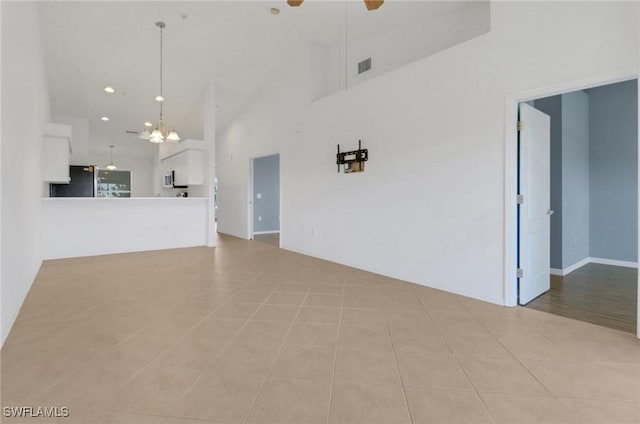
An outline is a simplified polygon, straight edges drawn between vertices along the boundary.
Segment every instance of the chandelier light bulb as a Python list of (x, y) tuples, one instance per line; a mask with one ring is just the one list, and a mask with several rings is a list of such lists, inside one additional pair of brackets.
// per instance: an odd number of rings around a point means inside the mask
[(176, 131), (173, 130), (167, 135), (166, 140), (169, 141), (180, 141), (180, 137), (178, 135)]
[(149, 140), (153, 143), (159, 144), (164, 142), (164, 138), (160, 130), (161, 129), (156, 128), (151, 134)]
[(109, 170), (117, 170), (117, 167), (114, 165), (113, 160), (113, 151), (114, 145), (109, 145), (110, 149), (110, 160), (111, 158), (110, 164), (106, 166), (106, 169)]
[(139, 137), (140, 139), (149, 140), (151, 136), (151, 134), (147, 128), (145, 128), (139, 135)]

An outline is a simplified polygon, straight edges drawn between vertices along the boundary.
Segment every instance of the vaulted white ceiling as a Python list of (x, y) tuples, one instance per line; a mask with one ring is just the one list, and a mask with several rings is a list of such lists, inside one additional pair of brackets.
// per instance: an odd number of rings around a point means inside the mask
[[(153, 99), (159, 92), (159, 31), (154, 22), (163, 21), (167, 24), (164, 34), (164, 73), (165, 119), (180, 132), (182, 138), (202, 138), (203, 93), (210, 82), (215, 81), (217, 93), (217, 126), (225, 125), (271, 78), (294, 60), (308, 60), (308, 44), (315, 43), (333, 45), (344, 40), (345, 15), (349, 13), (349, 34), (355, 40), (417, 22), (429, 15), (433, 19), (456, 19), (455, 12), (469, 5), (456, 2), (405, 2), (389, 0), (378, 11), (366, 13), (361, 1), (347, 6), (344, 1), (307, 1), (299, 8), (290, 8), (285, 1), (173, 1), (41, 2), (39, 6), (52, 112), (89, 118), (91, 132), (114, 139), (118, 144), (127, 143), (141, 151), (151, 148), (150, 144), (124, 132), (141, 130), (145, 121), (157, 122), (160, 105)], [(108, 85), (117, 89), (115, 94), (106, 94), (102, 89)], [(282, 9), (278, 16), (269, 13), (272, 6)], [(100, 122), (100, 116), (109, 116), (110, 122)]]

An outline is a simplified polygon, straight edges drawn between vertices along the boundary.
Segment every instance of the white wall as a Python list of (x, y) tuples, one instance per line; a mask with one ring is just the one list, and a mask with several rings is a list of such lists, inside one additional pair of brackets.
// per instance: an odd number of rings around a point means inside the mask
[(212, 247), (216, 245), (215, 224), (216, 220), (215, 199), (216, 157), (215, 151), (216, 141), (216, 83), (212, 81), (206, 89), (204, 97), (205, 101), (203, 109), (203, 132), (205, 148), (205, 159), (204, 172), (205, 184), (195, 190), (190, 190), (190, 195), (198, 195), (203, 197), (207, 197), (207, 246)]
[(47, 83), (43, 61), (39, 25), (35, 2), (3, 2), (1, 23), (2, 39), (1, 49), (2, 55), (2, 131), (1, 182), (2, 186), (0, 275), (1, 279), (1, 322), (0, 343), (4, 343), (27, 293), (37, 273), (42, 261), (41, 250), (41, 199), (45, 188), (41, 174), (43, 134), (44, 126), (50, 119)]
[[(504, 305), (504, 158), (505, 98), (509, 95), (562, 82), (615, 73), (638, 71), (638, 3), (542, 2), (492, 2), (492, 32), (309, 105), (308, 69), (302, 64), (288, 64), (292, 77), (285, 83), (274, 83), (219, 133), (217, 151), (220, 191), (218, 216), (219, 231), (247, 238), (247, 193), (250, 157), (281, 153), (282, 218), (281, 244), (284, 248)], [(371, 155), (364, 174), (336, 174), (335, 159), (336, 142), (344, 149), (356, 147), (360, 138)]]
[[(216, 138), (216, 173), (218, 180), (218, 208), (216, 213), (219, 232), (247, 239), (249, 235), (249, 218), (248, 214), (250, 162), (252, 158), (267, 156), (280, 153), (280, 161), (293, 166), (298, 162), (303, 166), (308, 163), (317, 162), (317, 158), (303, 157), (301, 151), (295, 149), (296, 146), (302, 149), (305, 142), (302, 131), (305, 108), (309, 98), (309, 88), (306, 80), (301, 80), (299, 76), (307, 73), (308, 67), (307, 57), (299, 57), (290, 63), (290, 72), (281, 72), (279, 80), (272, 81), (259, 97), (227, 126), (219, 132)], [(281, 167), (281, 205), (288, 196), (287, 188), (283, 186), (284, 180), (298, 177), (294, 171), (288, 170), (286, 175)], [(287, 221), (287, 211), (281, 208), (281, 222)], [(329, 161), (336, 162), (329, 152)]]
[(51, 259), (75, 257), (198, 246), (205, 246), (207, 242), (207, 198), (159, 198), (155, 199), (81, 198), (42, 198), (42, 250), (44, 259)]

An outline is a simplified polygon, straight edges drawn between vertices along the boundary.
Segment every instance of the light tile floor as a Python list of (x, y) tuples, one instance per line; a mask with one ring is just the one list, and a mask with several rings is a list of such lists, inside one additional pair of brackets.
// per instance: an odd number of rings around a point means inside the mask
[(1, 378), (2, 406), (68, 406), (70, 418), (29, 420), (2, 417), (4, 422), (119, 424), (304, 423), (640, 423), (640, 342), (633, 335), (529, 309), (500, 307), (281, 250), (271, 246), (222, 236), (216, 249), (198, 248), (72, 259), (45, 262), (2, 351)]

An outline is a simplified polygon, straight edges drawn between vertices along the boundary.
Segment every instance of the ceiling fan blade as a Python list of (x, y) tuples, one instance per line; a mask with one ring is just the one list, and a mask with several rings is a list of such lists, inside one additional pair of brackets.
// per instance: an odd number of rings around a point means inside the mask
[[(384, 2), (384, 0), (364, 0), (365, 5), (366, 7), (369, 11), (378, 9), (378, 8), (382, 6)], [(301, 5), (302, 4), (304, 0), (287, 0), (287, 4), (292, 7), (297, 7)]]
[(382, 6), (384, 2), (384, 0), (364, 0), (365, 5), (366, 7), (369, 11), (378, 9), (378, 8)]

